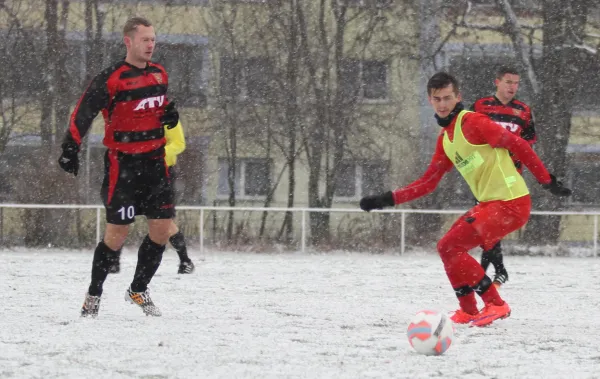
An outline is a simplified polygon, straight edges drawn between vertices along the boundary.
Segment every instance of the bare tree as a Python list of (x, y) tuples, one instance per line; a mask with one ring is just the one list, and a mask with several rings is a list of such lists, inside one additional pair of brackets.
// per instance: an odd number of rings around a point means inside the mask
[(0, 64), (3, 68), (0, 72), (0, 154), (4, 152), (13, 132), (30, 116), (35, 105), (31, 98), (35, 91), (29, 88), (29, 82), (23, 83), (23, 67), (37, 67), (40, 57), (35, 45), (35, 38), (33, 34), (22, 22), (16, 10), (26, 5), (16, 2), (12, 4), (14, 9), (4, 2), (0, 2), (0, 14), (7, 19), (7, 27), (0, 32)]
[[(296, 165), (300, 159), (308, 169), (308, 203), (310, 207), (327, 208), (332, 206), (340, 166), (345, 159), (360, 161), (367, 156), (381, 158), (381, 140), (388, 142), (387, 136), (402, 134), (404, 125), (391, 125), (389, 120), (400, 113), (402, 96), (393, 99), (400, 105), (389, 106), (387, 112), (363, 106), (364, 89), (361, 80), (360, 63), (382, 58), (388, 65), (388, 78), (393, 72), (391, 63), (401, 59), (410, 59), (409, 52), (416, 46), (415, 33), (397, 32), (394, 21), (413, 11), (411, 2), (396, 2), (397, 6), (380, 8), (369, 2), (366, 6), (348, 6), (349, 2), (326, 0), (308, 2), (290, 1), (271, 1), (264, 5), (221, 4), (213, 9), (212, 38), (219, 50), (219, 64), (224, 64), (223, 57), (231, 57), (239, 63), (234, 71), (246, 77), (220, 69), (220, 93), (215, 96), (222, 112), (224, 81), (228, 86), (250, 78), (250, 72), (269, 76), (270, 80), (264, 83), (266, 92), (257, 103), (256, 98), (237, 99), (231, 116), (219, 119), (218, 126), (231, 128), (228, 135), (229, 147), (234, 140), (233, 127), (244, 136), (244, 144), (250, 143), (279, 149), (277, 154), (285, 158), (288, 188), (287, 207), (293, 207), (296, 199)], [(325, 212), (310, 214), (313, 242), (327, 241), (329, 237), (329, 214)], [(293, 233), (291, 211), (284, 218), (281, 230), (289, 241)], [(245, 65), (250, 59), (265, 58), (262, 69)], [(244, 123), (239, 123), (241, 115), (245, 115)], [(234, 175), (230, 171), (230, 185)], [(232, 150), (223, 149), (230, 155)], [(232, 106), (230, 97), (227, 106)]]

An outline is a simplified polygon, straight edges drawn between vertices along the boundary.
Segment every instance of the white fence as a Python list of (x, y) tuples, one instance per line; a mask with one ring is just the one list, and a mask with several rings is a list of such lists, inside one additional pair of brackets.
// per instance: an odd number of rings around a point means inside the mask
[[(269, 208), (259, 207), (223, 207), (201, 206), (177, 206), (178, 210), (199, 211), (198, 225), (200, 252), (204, 253), (205, 229), (205, 212), (215, 211), (278, 212), (287, 212), (300, 213), (301, 219), (300, 251), (305, 252), (307, 247), (307, 213), (314, 212), (330, 212), (359, 213), (364, 212), (357, 208), (333, 208), (329, 209), (319, 208), (295, 208), (273, 207)], [(102, 237), (101, 232), (101, 227), (104, 223), (102, 216), (102, 210), (105, 208), (101, 205), (65, 205), (43, 204), (0, 204), (0, 229), (2, 228), (5, 221), (1, 213), (3, 208), (26, 209), (74, 209), (78, 210), (89, 209), (94, 209), (96, 212), (96, 243), (100, 241)], [(406, 216), (409, 214), (435, 214), (458, 215), (462, 214), (467, 210), (429, 210), (407, 209), (388, 209), (375, 211), (371, 213), (401, 213), (400, 244), (400, 254), (404, 253), (406, 246), (405, 242), (406, 224)], [(538, 211), (533, 211), (532, 215), (563, 216), (584, 216), (593, 217), (593, 256), (597, 256), (598, 242), (598, 218), (600, 215), (600, 211), (577, 212), (573, 211), (550, 212)]]

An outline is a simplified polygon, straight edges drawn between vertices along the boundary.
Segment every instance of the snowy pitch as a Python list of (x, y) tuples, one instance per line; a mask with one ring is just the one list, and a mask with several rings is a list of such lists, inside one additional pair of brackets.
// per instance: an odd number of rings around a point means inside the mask
[(592, 258), (505, 258), (511, 279), (501, 292), (514, 310), (511, 317), (484, 329), (458, 327), (453, 346), (441, 357), (420, 356), (411, 350), (406, 338), (406, 326), (418, 309), (454, 310), (457, 304), (436, 254), (387, 256), (363, 254), (304, 255), (300, 254), (257, 255), (253, 254), (215, 253), (206, 255), (203, 263), (195, 256), (196, 272), (189, 276), (176, 274), (177, 259), (173, 250), (166, 251), (164, 262), (150, 286), (153, 299), (163, 312), (163, 318), (147, 318), (138, 307), (126, 303), (123, 297), (134, 270), (135, 253), (131, 250), (123, 254), (122, 273), (108, 277), (98, 319), (80, 319), (78, 314), (88, 284), (92, 251), (29, 251), (20, 249), (0, 252), (0, 378), (392, 378), (597, 378), (600, 365), (600, 261)]

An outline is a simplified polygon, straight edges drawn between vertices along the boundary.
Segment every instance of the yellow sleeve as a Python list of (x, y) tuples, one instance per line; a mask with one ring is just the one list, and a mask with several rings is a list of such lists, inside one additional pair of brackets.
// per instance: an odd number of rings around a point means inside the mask
[(180, 122), (173, 128), (169, 129), (165, 126), (165, 135), (166, 139), (165, 154), (165, 159), (168, 166), (172, 166), (176, 164), (177, 160), (177, 156), (184, 151), (186, 147), (184, 134), (183, 129)]

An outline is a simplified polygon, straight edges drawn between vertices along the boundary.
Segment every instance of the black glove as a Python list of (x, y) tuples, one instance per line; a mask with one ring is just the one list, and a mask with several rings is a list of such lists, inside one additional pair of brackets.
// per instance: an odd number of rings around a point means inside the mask
[(392, 192), (389, 191), (382, 194), (363, 197), (360, 201), (360, 208), (363, 210), (368, 212), (374, 209), (381, 209), (388, 206), (391, 207), (395, 205)]
[(167, 127), (167, 129), (172, 129), (178, 124), (179, 120), (179, 116), (178, 112), (175, 107), (175, 102), (171, 102), (165, 107), (163, 115), (160, 118), (162, 125)]
[(548, 184), (542, 184), (543, 188), (551, 192), (553, 195), (558, 196), (569, 196), (572, 194), (572, 190), (568, 188), (565, 187), (562, 182), (557, 180), (557, 179), (554, 175), (550, 174), (551, 180), (552, 181)]
[(72, 141), (62, 143), (62, 149), (63, 151), (58, 161), (61, 168), (68, 173), (71, 173), (77, 176), (79, 167), (79, 163), (78, 154), (79, 148), (77, 144)]

